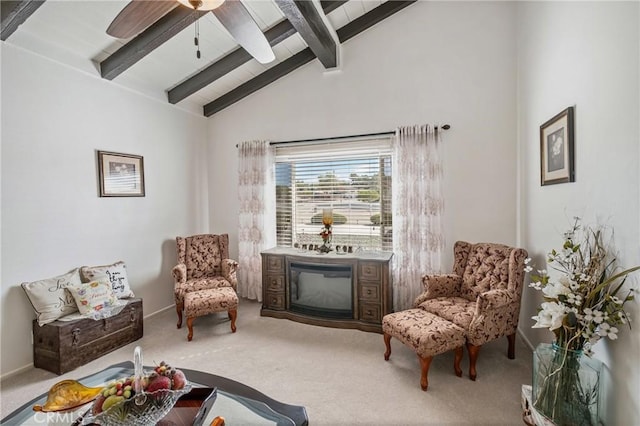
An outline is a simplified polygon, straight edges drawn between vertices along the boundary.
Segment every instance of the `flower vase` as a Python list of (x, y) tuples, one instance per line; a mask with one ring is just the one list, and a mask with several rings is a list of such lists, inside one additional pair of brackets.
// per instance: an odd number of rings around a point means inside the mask
[(600, 378), (602, 363), (585, 355), (580, 351), (571, 350), (552, 344), (540, 343), (534, 352), (533, 359), (533, 407), (557, 426), (587, 426), (599, 424)]
[(328, 253), (332, 250), (331, 245), (331, 235), (329, 235), (325, 238), (323, 238), (323, 243), (318, 249), (319, 252), (322, 253)]

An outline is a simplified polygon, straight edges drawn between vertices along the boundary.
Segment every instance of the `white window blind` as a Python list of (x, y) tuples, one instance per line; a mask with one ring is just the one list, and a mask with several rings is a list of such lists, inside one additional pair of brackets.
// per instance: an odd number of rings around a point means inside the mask
[(291, 247), (295, 244), (321, 244), (322, 210), (330, 207), (333, 212), (332, 244), (373, 249), (392, 250), (391, 186), (392, 178), (390, 136), (371, 138), (283, 144), (276, 146), (276, 162), (275, 166), (276, 188), (277, 238), (279, 246)]

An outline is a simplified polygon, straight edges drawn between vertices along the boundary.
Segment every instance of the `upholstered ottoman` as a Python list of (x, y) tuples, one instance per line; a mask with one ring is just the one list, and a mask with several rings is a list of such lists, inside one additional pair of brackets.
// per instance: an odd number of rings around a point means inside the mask
[(391, 352), (390, 339), (394, 337), (410, 347), (416, 352), (421, 364), (421, 378), (420, 382), (422, 390), (426, 391), (428, 386), (428, 372), (433, 356), (455, 349), (454, 370), (457, 376), (461, 376), (460, 362), (463, 355), (463, 346), (465, 342), (465, 333), (463, 329), (452, 323), (436, 315), (430, 313), (422, 309), (416, 308), (385, 315), (382, 320), (383, 335), (386, 348), (384, 356), (388, 362)]
[(217, 312), (227, 311), (231, 324), (231, 328), (232, 332), (236, 333), (236, 327), (235, 323), (237, 315), (238, 298), (234, 289), (230, 287), (221, 287), (190, 292), (184, 295), (184, 310), (187, 318), (188, 334), (188, 341), (192, 341), (193, 331), (193, 322), (196, 317), (207, 315)]

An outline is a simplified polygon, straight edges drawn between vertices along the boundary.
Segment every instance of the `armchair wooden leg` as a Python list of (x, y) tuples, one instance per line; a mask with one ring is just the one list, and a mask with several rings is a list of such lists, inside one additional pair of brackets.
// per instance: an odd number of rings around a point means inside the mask
[(392, 336), (386, 333), (383, 334), (384, 341), (386, 348), (386, 350), (384, 354), (384, 358), (387, 362), (389, 360), (391, 352), (391, 347), (390, 343), (391, 339)]
[(477, 373), (476, 370), (476, 363), (481, 346), (476, 346), (471, 344), (467, 342), (466, 344), (470, 359), (469, 374), (470, 379), (474, 381), (476, 380)]
[(454, 369), (456, 376), (461, 377), (462, 375), (462, 371), (460, 365), (461, 361), (463, 357), (463, 347), (461, 346), (455, 349), (454, 365)]
[(235, 309), (231, 309), (228, 311), (228, 315), (231, 321), (231, 329), (234, 334), (236, 331), (236, 326), (235, 324), (237, 316), (237, 310)]
[(431, 362), (433, 358), (432, 356), (425, 357), (418, 356), (421, 366), (421, 377), (420, 381), (421, 387), (423, 391), (427, 391), (428, 385), (428, 374)]
[(188, 337), (187, 335), (188, 341), (191, 341), (193, 336), (193, 322), (195, 319), (195, 317), (188, 317), (186, 321), (188, 329)]
[(183, 303), (176, 302), (176, 310), (178, 318), (177, 327), (179, 330), (181, 327), (182, 323), (183, 307)]
[(516, 334), (514, 333), (512, 334), (507, 336), (508, 342), (508, 358), (511, 359), (515, 359), (515, 346)]

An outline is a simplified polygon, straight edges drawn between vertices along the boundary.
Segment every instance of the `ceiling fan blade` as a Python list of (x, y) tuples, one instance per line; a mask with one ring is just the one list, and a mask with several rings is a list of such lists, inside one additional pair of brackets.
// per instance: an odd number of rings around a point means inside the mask
[(220, 22), (228, 31), (237, 42), (241, 46), (257, 60), (263, 64), (271, 62), (275, 59), (275, 55), (269, 43), (257, 24), (243, 4), (238, 0), (227, 0), (219, 7), (211, 11)]
[(178, 2), (174, 0), (134, 0), (125, 6), (111, 23), (106, 32), (110, 36), (124, 39), (132, 37), (136, 35), (154, 23), (159, 19), (178, 5)]

